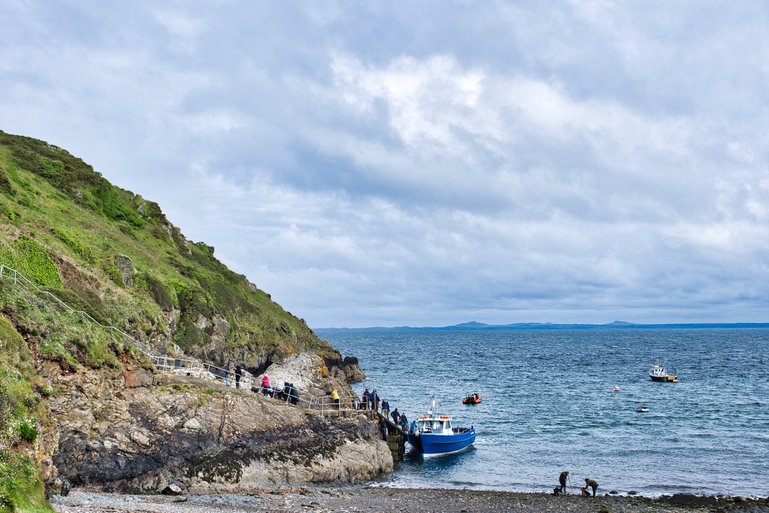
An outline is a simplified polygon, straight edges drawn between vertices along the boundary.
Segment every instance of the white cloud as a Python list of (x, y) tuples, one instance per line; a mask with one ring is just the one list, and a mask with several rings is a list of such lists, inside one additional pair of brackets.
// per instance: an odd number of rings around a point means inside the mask
[(437, 324), (476, 319), (491, 322), (537, 321), (570, 322), (705, 320), (766, 320), (769, 249), (767, 226), (769, 195), (769, 108), (764, 99), (769, 70), (769, 39), (752, 5), (722, 4), (710, 15), (689, 4), (657, 6), (655, 10), (609, 1), (596, 3), (450, 5), (436, 9), (416, 4), (396, 10), (376, 5), (219, 4), (214, 7), (170, 2), (91, 4), (53, 13), (32, 4), (14, 3), (0, 22), (0, 129), (48, 139), (93, 163), (111, 181), (157, 201), (190, 238), (216, 246), (216, 255), (312, 325)]

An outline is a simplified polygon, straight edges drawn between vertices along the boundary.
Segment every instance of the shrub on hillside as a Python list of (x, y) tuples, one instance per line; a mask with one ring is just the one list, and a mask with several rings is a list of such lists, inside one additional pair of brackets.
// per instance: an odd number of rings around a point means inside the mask
[(36, 240), (26, 237), (21, 237), (8, 245), (0, 247), (0, 262), (15, 269), (40, 286), (61, 288), (61, 279), (56, 266), (44, 248)]

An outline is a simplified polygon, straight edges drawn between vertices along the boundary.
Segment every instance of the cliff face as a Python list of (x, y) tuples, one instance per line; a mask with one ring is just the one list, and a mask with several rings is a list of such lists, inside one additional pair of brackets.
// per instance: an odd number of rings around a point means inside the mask
[[(392, 458), (376, 427), (363, 416), (348, 418), (325, 418), (245, 390), (235, 391), (224, 386), (181, 382), (162, 383), (163, 377), (138, 368), (123, 371), (62, 373), (58, 367), (50, 364), (44, 367), (43, 374), (53, 387), (69, 391), (49, 402), (56, 420), (55, 434), (58, 451), (52, 460), (58, 471), (58, 483), (65, 486), (102, 485), (111, 490), (157, 492), (176, 480), (195, 493), (222, 491), (247, 491), (275, 485), (339, 481), (353, 482), (368, 479), (392, 469)], [(125, 383), (143, 383), (154, 379), (157, 384), (126, 388)]]
[[(364, 479), (393, 467), (385, 445), (365, 418), (337, 419), (320, 418), (247, 391), (231, 393), (215, 383), (162, 383), (163, 377), (154, 372), (146, 354), (193, 358), (222, 367), (228, 362), (240, 363), (253, 374), (272, 373), (273, 384), (291, 381), (305, 394), (321, 394), (333, 387), (349, 392), (348, 382), (365, 379), (354, 357), (346, 357), (314, 334), (303, 320), (286, 311), (243, 276), (233, 273), (214, 257), (214, 247), (189, 241), (166, 218), (157, 204), (110, 184), (85, 163), (64, 150), (35, 139), (0, 133), (0, 463), (0, 496), (9, 498), (0, 508), (24, 506), (25, 496), (41, 492), (43, 479), (55, 491), (63, 485), (99, 484), (118, 489), (155, 491), (170, 480), (179, 480), (194, 490), (240, 488), (297, 482)], [(15, 275), (2, 273), (10, 267), (31, 280), (23, 287)], [(118, 337), (106, 326), (118, 328), (130, 337)]]

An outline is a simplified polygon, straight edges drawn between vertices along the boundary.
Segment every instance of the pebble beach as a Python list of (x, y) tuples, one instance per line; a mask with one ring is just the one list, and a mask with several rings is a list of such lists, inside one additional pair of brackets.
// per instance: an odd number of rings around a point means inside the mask
[(338, 488), (301, 488), (266, 490), (260, 493), (192, 496), (134, 495), (112, 494), (75, 490), (65, 497), (54, 497), (51, 503), (58, 513), (202, 513), (211, 512), (234, 513), (275, 512), (368, 512), (395, 513), (408, 512), (431, 513), (653, 513), (741, 512), (748, 513), (769, 512), (769, 499), (723, 498), (684, 495), (656, 498), (617, 496), (581, 497), (576, 495), (556, 496), (539, 493), (531, 493), (446, 489), (423, 489), (342, 487)]

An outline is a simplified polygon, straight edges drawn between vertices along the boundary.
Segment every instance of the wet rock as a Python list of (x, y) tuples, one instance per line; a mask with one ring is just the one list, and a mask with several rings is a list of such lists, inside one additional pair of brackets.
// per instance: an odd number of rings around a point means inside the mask
[(702, 496), (686, 493), (679, 493), (665, 498), (666, 501), (673, 505), (689, 507), (706, 506), (711, 506), (717, 503), (718, 499), (712, 496)]

